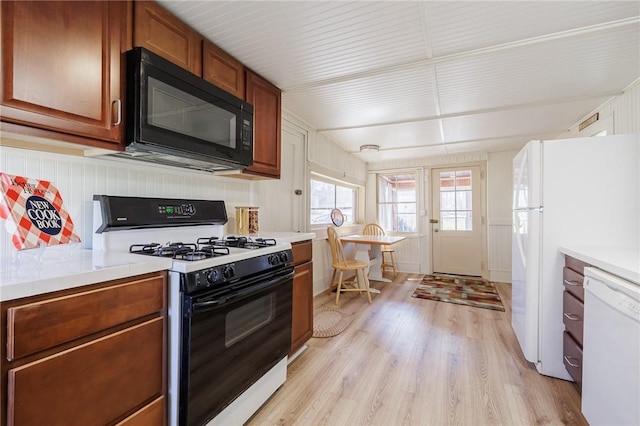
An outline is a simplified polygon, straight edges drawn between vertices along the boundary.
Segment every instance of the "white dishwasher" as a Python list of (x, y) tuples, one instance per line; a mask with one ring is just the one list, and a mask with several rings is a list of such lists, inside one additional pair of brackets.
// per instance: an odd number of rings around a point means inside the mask
[(584, 334), (583, 341), (583, 367), (582, 412), (591, 426), (604, 425), (640, 425), (640, 286), (595, 268), (585, 268)]

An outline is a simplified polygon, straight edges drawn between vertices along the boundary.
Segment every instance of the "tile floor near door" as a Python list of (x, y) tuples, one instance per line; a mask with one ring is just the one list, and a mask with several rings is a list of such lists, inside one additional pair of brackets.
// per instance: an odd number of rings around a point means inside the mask
[[(539, 375), (533, 366), (524, 360), (510, 324), (510, 284), (497, 283), (505, 308), (504, 312), (420, 299), (410, 297), (423, 275), (399, 273), (392, 283), (372, 282), (372, 286), (382, 290), (369, 306), (365, 297), (354, 293), (341, 296), (341, 309), (355, 314), (354, 320), (344, 332), (332, 338), (313, 338), (307, 343), (308, 349), (289, 365), (287, 382), (253, 417), (247, 425), (530, 425), (587, 424), (580, 411), (580, 398), (572, 383)], [(334, 302), (334, 294), (316, 296), (315, 307)]]

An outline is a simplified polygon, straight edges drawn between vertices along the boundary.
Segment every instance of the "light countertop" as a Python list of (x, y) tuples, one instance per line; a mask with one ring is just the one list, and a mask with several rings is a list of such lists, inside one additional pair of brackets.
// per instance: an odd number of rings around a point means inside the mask
[[(27, 251), (16, 253), (10, 258), (0, 258), (0, 302), (72, 288), (169, 269), (173, 261), (168, 258), (145, 256), (119, 252), (106, 252), (70, 247), (48, 247), (41, 251)], [(315, 233), (280, 232), (265, 232), (257, 235), (263, 238), (271, 238), (292, 243), (315, 239)]]
[[(256, 237), (267, 238), (271, 238), (284, 241), (291, 243), (299, 242), (308, 240), (312, 240), (316, 237), (315, 233), (289, 232), (273, 232), (266, 231), (255, 234)], [(253, 237), (254, 235), (251, 235)]]
[(587, 263), (602, 270), (618, 276), (631, 282), (640, 285), (640, 249), (636, 248), (617, 248), (590, 246), (568, 246), (560, 248), (560, 252)]
[(127, 253), (94, 251), (83, 249), (45, 251), (40, 257), (26, 253), (20, 253), (18, 259), (0, 259), (0, 302), (92, 284), (149, 273), (167, 269), (171, 266), (171, 259), (136, 255)]

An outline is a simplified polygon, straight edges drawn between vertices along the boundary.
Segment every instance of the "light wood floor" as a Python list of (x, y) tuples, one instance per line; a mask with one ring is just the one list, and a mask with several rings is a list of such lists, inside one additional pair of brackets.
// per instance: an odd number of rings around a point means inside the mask
[[(252, 425), (494, 425), (587, 424), (580, 412), (580, 398), (572, 383), (540, 375), (523, 357), (510, 324), (510, 285), (499, 283), (498, 289), (507, 311), (503, 312), (412, 298), (412, 294), (422, 275), (399, 273), (393, 283), (372, 282), (372, 286), (383, 292), (374, 296), (370, 306), (365, 297), (352, 292), (341, 295), (340, 309), (356, 314), (353, 323), (340, 335), (330, 338), (312, 338), (308, 343), (308, 349), (289, 365), (287, 381), (247, 424)], [(315, 307), (332, 302), (334, 295), (323, 294), (315, 298)]]

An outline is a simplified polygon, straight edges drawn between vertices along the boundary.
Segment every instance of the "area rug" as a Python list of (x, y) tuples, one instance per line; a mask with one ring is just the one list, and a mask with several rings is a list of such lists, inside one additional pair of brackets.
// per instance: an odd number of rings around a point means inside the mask
[(429, 275), (424, 277), (411, 297), (431, 300), (501, 311), (505, 310), (495, 286), (492, 282), (486, 280), (459, 276), (443, 275)]
[(353, 315), (342, 311), (336, 307), (330, 306), (324, 306), (314, 310), (314, 324), (312, 337), (322, 338), (331, 337), (339, 334), (347, 328), (351, 323), (353, 319)]

